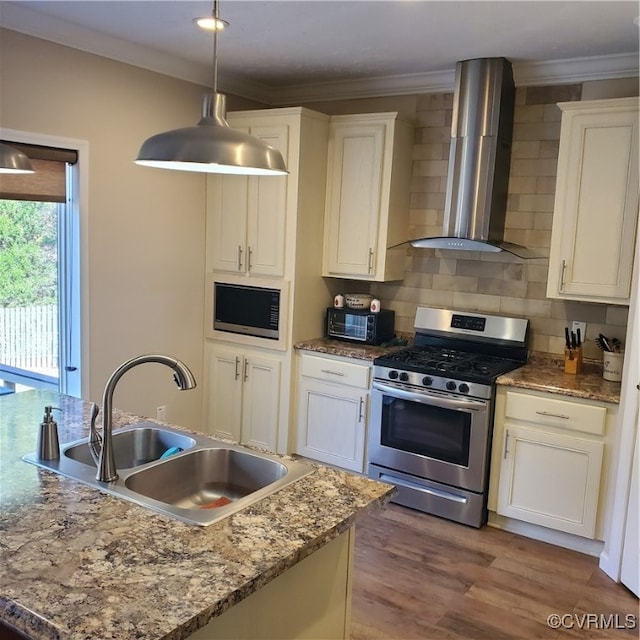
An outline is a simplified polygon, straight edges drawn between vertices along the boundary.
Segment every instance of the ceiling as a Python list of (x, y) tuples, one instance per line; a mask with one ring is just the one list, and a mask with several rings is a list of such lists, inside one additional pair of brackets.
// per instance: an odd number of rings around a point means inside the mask
[[(222, 90), (271, 104), (293, 104), (325, 99), (361, 97), (452, 90), (456, 61), (470, 58), (504, 56), (512, 61), (517, 85), (571, 82), (603, 78), (627, 77), (638, 74), (639, 35), (637, 21), (640, 8), (637, 1), (519, 0), (486, 1), (376, 0), (220, 0), (220, 15), (231, 24), (218, 38), (219, 85)], [(212, 2), (181, 0), (149, 1), (53, 0), (0, 1), (1, 26), (211, 87), (212, 75), (212, 36), (193, 25), (192, 18), (212, 13)]]

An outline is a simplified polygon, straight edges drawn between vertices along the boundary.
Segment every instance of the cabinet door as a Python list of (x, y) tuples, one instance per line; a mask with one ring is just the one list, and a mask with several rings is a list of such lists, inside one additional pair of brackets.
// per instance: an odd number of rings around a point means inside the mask
[(242, 417), (242, 430), (241, 441), (247, 444), (262, 447), (274, 452), (277, 448), (277, 439), (279, 423), (280, 363), (278, 359), (258, 354), (247, 352), (244, 357), (242, 374), (243, 384)]
[(239, 441), (241, 437), (242, 381), (242, 357), (233, 350), (211, 345), (208, 350), (208, 408), (207, 415), (209, 432), (217, 436)]
[(298, 396), (297, 437), (296, 452), (309, 458), (338, 466), (345, 469), (363, 473), (365, 465), (365, 431), (368, 394), (364, 391), (331, 384), (304, 377), (300, 381)]
[[(285, 268), (285, 248), (287, 197), (287, 176), (275, 177), (254, 177), (249, 179), (248, 201), (246, 262), (248, 273), (256, 275), (283, 276)], [(287, 163), (288, 135), (288, 126), (251, 127), (251, 134), (280, 151)]]
[(558, 171), (551, 246), (547, 296), (580, 300), (620, 303), (629, 302), (636, 221), (638, 214), (638, 117), (637, 104), (631, 108), (613, 100), (588, 102), (582, 108), (578, 102), (563, 106), (562, 127), (558, 164)]
[(381, 185), (386, 127), (383, 123), (366, 125), (346, 124), (333, 125), (331, 130), (327, 196), (327, 206), (324, 267), (324, 275), (357, 275), (373, 277), (377, 249), (381, 199)]
[[(247, 221), (249, 202), (249, 180), (246, 176), (208, 175), (206, 186), (206, 271), (224, 271), (245, 273), (247, 265), (246, 247), (247, 241)], [(247, 127), (237, 128), (245, 133), (250, 132)]]
[(600, 442), (506, 424), (503, 445), (503, 459), (500, 472), (497, 513), (510, 517), (589, 538), (594, 538), (604, 444)]

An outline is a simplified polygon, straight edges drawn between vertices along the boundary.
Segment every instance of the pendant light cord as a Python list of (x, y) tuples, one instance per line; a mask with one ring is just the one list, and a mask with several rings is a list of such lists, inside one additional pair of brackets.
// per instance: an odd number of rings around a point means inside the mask
[(217, 48), (219, 17), (219, 0), (214, 0), (214, 19), (215, 27), (213, 37), (213, 92), (217, 94), (218, 67), (217, 60)]

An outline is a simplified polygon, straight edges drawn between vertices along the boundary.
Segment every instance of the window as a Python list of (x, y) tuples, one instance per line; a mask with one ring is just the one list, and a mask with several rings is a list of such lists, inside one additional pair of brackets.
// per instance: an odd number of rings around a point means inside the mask
[(45, 388), (77, 396), (81, 395), (80, 359), (79, 212), (77, 197), (77, 151), (34, 145), (18, 144), (13, 141), (9, 143), (25, 152), (31, 160), (36, 173), (25, 175), (0, 174), (0, 393), (6, 393), (27, 388)]

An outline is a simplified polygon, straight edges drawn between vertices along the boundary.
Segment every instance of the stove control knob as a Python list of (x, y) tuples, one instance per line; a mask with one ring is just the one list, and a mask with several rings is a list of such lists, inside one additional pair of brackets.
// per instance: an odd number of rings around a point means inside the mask
[(397, 379), (398, 377), (398, 372), (394, 370), (393, 370), (388, 373), (389, 380), (390, 379)]
[(405, 382), (409, 380), (409, 376), (408, 373), (404, 372), (401, 372), (399, 376), (400, 381), (404, 381)]
[(452, 391), (454, 391), (456, 388), (456, 384), (455, 382), (450, 380), (446, 384), (446, 389)]
[(425, 376), (422, 380), (422, 384), (425, 386), (430, 386), (433, 384), (433, 380), (431, 377), (427, 376)]
[(459, 392), (463, 393), (467, 393), (469, 392), (469, 388), (468, 384), (464, 383), (461, 383), (458, 388)]

